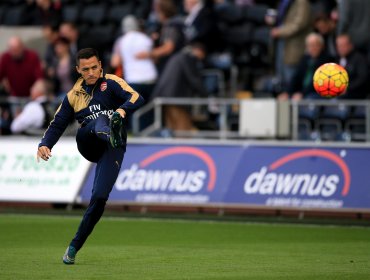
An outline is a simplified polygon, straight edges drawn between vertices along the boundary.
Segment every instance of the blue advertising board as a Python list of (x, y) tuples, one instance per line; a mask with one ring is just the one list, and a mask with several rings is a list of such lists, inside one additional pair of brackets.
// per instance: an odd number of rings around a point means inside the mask
[(225, 203), (240, 203), (286, 207), (321, 208), (370, 208), (370, 172), (369, 168), (370, 158), (370, 151), (366, 149), (351, 148), (353, 149), (336, 148), (282, 147), (251, 146), (245, 149), (224, 199)]
[[(207, 204), (252, 205), (276, 207), (313, 208), (337, 209), (344, 208), (370, 208), (370, 149), (365, 148), (315, 147), (272, 146), (254, 145), (168, 145), (154, 144), (150, 145), (136, 144), (129, 145), (120, 173), (109, 198), (111, 202), (124, 202), (179, 204)], [(94, 171), (91, 170), (83, 187), (81, 195), (82, 200), (86, 202), (90, 197)]]
[[(227, 186), (229, 186), (232, 175), (237, 166), (239, 159), (243, 151), (242, 147), (236, 146), (226, 146), (221, 149), (217, 146), (185, 146), (163, 145), (141, 145), (133, 144), (128, 147), (121, 169), (116, 182), (110, 195), (109, 201), (127, 201), (149, 203), (191, 203), (195, 204), (214, 203), (222, 202)], [(90, 196), (94, 172), (94, 168), (89, 174), (82, 191), (82, 200), (87, 201)]]

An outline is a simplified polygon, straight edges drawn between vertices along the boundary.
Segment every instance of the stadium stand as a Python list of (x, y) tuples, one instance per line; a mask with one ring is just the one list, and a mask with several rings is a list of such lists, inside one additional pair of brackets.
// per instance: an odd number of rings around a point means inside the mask
[[(271, 26), (266, 25), (266, 15), (273, 9), (277, 9), (279, 4), (269, 1), (257, 0), (253, 1), (216, 1), (204, 1), (207, 6), (214, 9), (219, 34), (216, 51), (208, 54), (208, 58), (203, 68), (203, 76), (204, 84), (211, 98), (256, 98), (275, 97), (279, 92), (279, 81), (275, 81), (274, 70), (274, 42), (270, 35)], [(128, 14), (134, 14), (143, 21), (143, 26), (148, 32), (153, 30), (157, 27), (154, 1), (130, 0), (109, 0), (105, 1), (91, 0), (74, 1), (70, 0), (51, 1), (60, 12), (62, 21), (76, 23), (80, 36), (86, 43), (93, 42), (102, 54), (103, 60), (109, 61), (114, 42), (121, 33), (121, 19)], [(343, 101), (338, 100), (338, 106), (326, 105), (322, 102), (313, 101), (309, 104), (303, 102), (299, 107), (297, 120), (291, 122), (297, 124), (298, 138), (302, 140), (359, 141), (366, 141), (367, 137), (369, 110), (367, 103), (361, 105), (361, 101), (347, 106), (341, 105)], [(32, 1), (12, 0), (5, 0), (0, 2), (0, 28), (6, 28), (15, 27), (28, 28), (27, 17), (23, 17)], [(192, 109), (200, 113), (207, 120), (199, 126), (200, 130), (207, 128), (218, 129), (220, 120), (220, 107), (210, 101), (210, 105), (200, 110)], [(333, 1), (310, 0), (314, 15), (321, 15), (333, 16), (334, 22), (338, 22), (341, 18), (335, 18), (338, 4)], [(227, 121), (233, 123), (228, 126), (234, 132), (238, 130), (238, 112), (235, 106), (230, 106)], [(185, 18), (183, 1), (174, 1), (178, 9), (179, 18)], [(105, 61), (105, 71), (113, 71)], [(370, 93), (368, 84), (366, 93)]]

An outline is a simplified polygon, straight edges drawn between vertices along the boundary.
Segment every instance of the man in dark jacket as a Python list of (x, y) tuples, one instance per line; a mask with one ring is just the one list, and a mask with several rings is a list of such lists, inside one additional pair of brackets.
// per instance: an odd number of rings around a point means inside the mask
[(301, 59), (296, 72), (294, 73), (293, 77), (289, 82), (287, 91), (279, 95), (279, 99), (286, 99), (289, 97), (294, 100), (308, 99), (317, 98), (321, 98), (315, 91), (313, 84), (313, 76), (315, 72), (318, 67), (325, 63), (331, 62), (333, 58), (330, 57), (326, 52), (324, 46), (324, 41), (323, 37), (319, 34), (315, 33), (310, 33), (306, 38), (306, 54)]
[(350, 37), (348, 34), (342, 34), (337, 37), (336, 41), (336, 45), (338, 54), (337, 63), (344, 67), (347, 70), (349, 78), (349, 83), (346, 94), (342, 95), (341, 98), (346, 99), (366, 99), (368, 90), (367, 88), (368, 70), (367, 61), (365, 57), (359, 52), (355, 49)]
[[(187, 97), (202, 96), (206, 95), (206, 91), (203, 85), (201, 70), (200, 65), (205, 56), (205, 51), (203, 45), (198, 43), (195, 43), (190, 46), (185, 48), (180, 52), (174, 55), (168, 62), (153, 92), (153, 97)], [(190, 116), (187, 111), (178, 106), (170, 105), (165, 107), (165, 121), (167, 128), (174, 130), (190, 130), (194, 129)]]

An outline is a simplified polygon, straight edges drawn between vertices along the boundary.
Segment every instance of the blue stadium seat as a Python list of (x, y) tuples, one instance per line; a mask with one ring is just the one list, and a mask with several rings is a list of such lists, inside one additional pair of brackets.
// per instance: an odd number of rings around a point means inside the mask
[(1, 5), (0, 8), (0, 25), (3, 24), (3, 18), (7, 9), (7, 6), (5, 5)]
[(342, 121), (345, 121), (350, 115), (350, 107), (345, 105), (341, 103), (336, 104), (338, 105), (332, 105), (324, 106), (324, 107), (320, 116), (320, 118), (333, 119), (338, 119)]
[(319, 106), (318, 106), (313, 103), (311, 103), (307, 105), (299, 105), (298, 110), (298, 112), (299, 118), (304, 119), (310, 120), (311, 121), (315, 121), (319, 116), (320, 109)]
[(128, 4), (122, 4), (114, 5), (110, 6), (109, 10), (107, 14), (107, 21), (114, 24), (118, 26), (120, 26), (121, 22), (122, 19), (126, 16), (133, 13), (134, 9), (134, 8), (131, 3), (126, 3)]
[(320, 134), (320, 136), (321, 140), (326, 141), (339, 141), (343, 138), (342, 136), (343, 134), (342, 123), (340, 120), (334, 119), (321, 119), (317, 121), (315, 125), (316, 129)]
[(365, 141), (366, 139), (366, 112), (367, 108), (368, 107), (359, 105), (360, 106), (355, 106), (351, 115), (345, 122), (344, 128), (346, 132), (350, 134), (353, 141)]
[(80, 6), (76, 4), (70, 4), (72, 5), (67, 5), (63, 7), (62, 12), (62, 18), (63, 22), (69, 22), (76, 23), (79, 21), (80, 11)]
[(105, 21), (106, 9), (106, 5), (104, 4), (95, 4), (93, 5), (85, 6), (81, 12), (80, 22), (90, 24), (94, 25), (98, 25), (101, 24)]
[(14, 6), (7, 8), (5, 13), (3, 17), (2, 23), (3, 25), (14, 26), (18, 26), (23, 24), (24, 22), (24, 17), (26, 10), (26, 6), (24, 5), (20, 5), (22, 6)]

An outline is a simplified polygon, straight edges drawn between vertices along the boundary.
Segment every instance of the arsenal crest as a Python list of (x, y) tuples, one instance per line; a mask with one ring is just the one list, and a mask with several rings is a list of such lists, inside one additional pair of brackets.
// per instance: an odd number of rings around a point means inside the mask
[(107, 88), (107, 82), (102, 82), (100, 86), (100, 90), (103, 91), (105, 91)]

